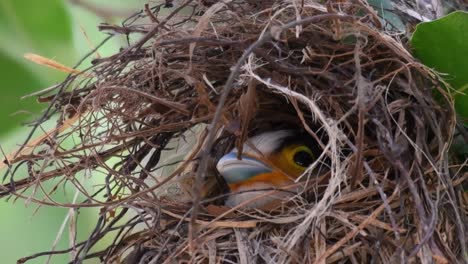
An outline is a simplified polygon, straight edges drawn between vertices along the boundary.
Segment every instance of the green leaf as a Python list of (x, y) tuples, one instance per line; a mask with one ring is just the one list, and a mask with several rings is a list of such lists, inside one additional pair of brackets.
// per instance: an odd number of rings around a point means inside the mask
[(40, 109), (40, 105), (36, 103), (34, 98), (22, 100), (20, 98), (25, 95), (34, 91), (39, 87), (43, 87), (44, 86), (36, 76), (23, 66), (5, 54), (0, 49), (0, 72), (2, 72), (1, 84), (0, 109), (0, 135), (7, 132), (11, 129), (19, 126), (22, 121), (25, 121), (32, 118), (31, 114), (19, 113), (13, 116), (14, 113), (22, 110), (36, 112)]
[(463, 118), (468, 118), (468, 95), (465, 95), (468, 91), (468, 12), (457, 11), (446, 16), (434, 21), (422, 23), (418, 25), (412, 37), (411, 42), (415, 57), (419, 59), (426, 65), (433, 68), (439, 72), (449, 74), (443, 78), (453, 87), (460, 92), (464, 92), (465, 94), (457, 93), (453, 93), (455, 100), (455, 107), (458, 114)]

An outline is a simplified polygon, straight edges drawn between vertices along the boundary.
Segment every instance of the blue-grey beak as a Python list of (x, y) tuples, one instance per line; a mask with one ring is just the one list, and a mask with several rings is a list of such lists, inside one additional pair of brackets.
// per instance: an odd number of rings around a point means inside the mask
[(272, 172), (271, 167), (259, 160), (248, 156), (242, 155), (240, 161), (237, 157), (237, 151), (231, 151), (231, 152), (222, 157), (218, 162), (216, 167), (219, 172), (224, 178), (228, 184), (232, 184), (247, 180), (257, 175), (264, 173)]

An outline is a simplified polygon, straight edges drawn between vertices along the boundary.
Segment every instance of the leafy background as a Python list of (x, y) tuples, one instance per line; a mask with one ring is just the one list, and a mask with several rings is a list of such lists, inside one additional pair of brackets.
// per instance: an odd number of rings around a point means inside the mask
[[(142, 8), (146, 0), (112, 0), (112, 7), (104, 7), (112, 13), (105, 16), (96, 11), (107, 2), (96, 0), (87, 0), (86, 3), (92, 4), (97, 10), (85, 8), (75, 0), (45, 0), (41, 1), (21, 0), (0, 0), (0, 77), (1, 81), (0, 96), (0, 150), (6, 153), (13, 151), (25, 138), (29, 130), (23, 123), (33, 120), (45, 106), (37, 103), (35, 98), (19, 99), (26, 95), (51, 86), (62, 81), (67, 74), (41, 66), (27, 60), (22, 56), (26, 53), (34, 53), (57, 61), (68, 66), (73, 66), (79, 59), (107, 36), (97, 30), (97, 25), (102, 22), (117, 23), (130, 14)], [(69, 209), (63, 208), (39, 207), (23, 200), (4, 199), (0, 201), (0, 251), (2, 252), (1, 263), (15, 263), (19, 258), (42, 251), (51, 250), (55, 239), (60, 237), (56, 249), (66, 249), (69, 245), (68, 228), (70, 224), (65, 225), (64, 234), (58, 237), (59, 228), (64, 221)], [(81, 236), (77, 240), (82, 240), (91, 232), (98, 212), (93, 209), (79, 211), (80, 216), (77, 225)], [(115, 39), (98, 51), (101, 56), (113, 54), (126, 43)], [(68, 256), (58, 256), (51, 259), (49, 263), (66, 263), (70, 260)], [(57, 198), (73, 195), (71, 191), (62, 190)], [(44, 263), (48, 258), (42, 257), (26, 263)], [(82, 67), (89, 66), (89, 59)], [(5, 172), (0, 171), (2, 178)], [(46, 125), (44, 129), (51, 128)]]

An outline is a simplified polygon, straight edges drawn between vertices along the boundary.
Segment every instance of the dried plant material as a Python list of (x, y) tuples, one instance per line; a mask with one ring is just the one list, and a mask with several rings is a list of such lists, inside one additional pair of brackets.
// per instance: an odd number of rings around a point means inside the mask
[[(93, 60), (93, 78), (77, 80), (75, 72), (60, 85), (53, 96), (40, 98), (51, 105), (40, 120), (78, 118), (68, 125), (61, 121), (48, 136), (27, 142), (15, 158), (8, 158), (9, 172), (0, 190), (0, 197), (14, 196), (42, 204), (74, 208), (98, 207), (100, 213), (92, 235), (67, 250), (47, 254), (73, 253), (75, 263), (94, 258), (104, 263), (250, 263), (394, 263), (467, 262), (467, 233), (466, 162), (449, 153), (456, 121), (450, 96), (444, 91), (442, 78), (413, 58), (402, 39), (384, 29), (374, 10), (364, 1), (248, 1), (194, 1), (186, 0), (166, 10), (167, 3), (157, 4), (151, 3), (120, 26), (105, 28), (117, 34), (144, 34), (139, 40), (111, 56)], [(263, 197), (256, 197), (233, 208), (225, 207), (225, 201), (231, 194), (224, 180), (215, 169), (217, 161), (234, 147), (241, 147), (248, 138), (263, 132), (281, 129), (298, 129), (314, 138), (321, 153), (297, 181), (283, 189), (266, 190), (262, 195), (268, 196), (299, 189), (285, 200), (273, 202), (268, 210), (247, 209), (245, 205)], [(64, 185), (71, 185), (81, 193), (78, 200), (57, 201), (54, 195)], [(99, 251), (96, 246), (109, 234), (118, 234), (106, 248)], [(23, 166), (28, 168), (26, 177), (20, 178), (14, 172)], [(54, 179), (60, 183), (49, 189), (41, 183)], [(439, 90), (442, 96), (435, 101), (433, 90)], [(25, 261), (38, 257), (40, 253), (20, 260)], [(48, 195), (36, 195), (39, 189)]]
[(80, 71), (66, 66), (54, 60), (35, 54), (30, 53), (26, 53), (23, 57), (37, 64), (49, 67), (56, 70), (67, 73), (72, 74), (77, 74), (81, 73)]

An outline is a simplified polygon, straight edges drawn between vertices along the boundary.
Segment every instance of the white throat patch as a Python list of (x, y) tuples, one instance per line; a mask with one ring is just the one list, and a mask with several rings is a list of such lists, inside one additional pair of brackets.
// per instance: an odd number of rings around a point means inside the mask
[[(249, 146), (249, 143), (256, 147), (264, 156), (270, 154), (279, 148), (283, 142), (285, 138), (292, 136), (296, 133), (292, 130), (278, 130), (276, 131), (267, 132), (260, 134), (248, 139), (244, 144), (243, 149), (243, 153), (249, 154), (252, 156), (258, 156), (257, 151)], [(233, 149), (232, 152), (237, 153), (237, 149)]]

